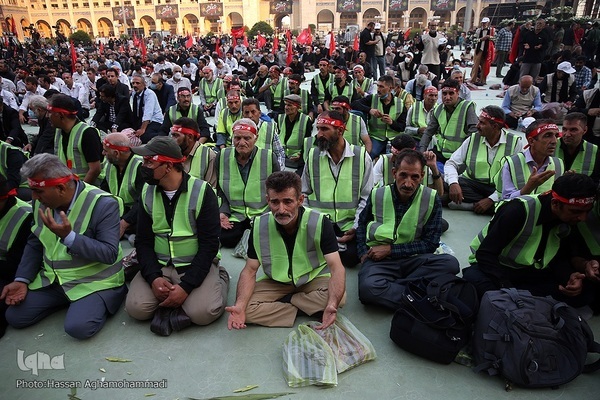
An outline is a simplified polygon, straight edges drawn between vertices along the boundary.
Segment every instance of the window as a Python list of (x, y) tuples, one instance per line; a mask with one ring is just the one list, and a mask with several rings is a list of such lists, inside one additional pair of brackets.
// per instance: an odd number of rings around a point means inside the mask
[(51, 7), (54, 9), (58, 9), (58, 4), (51, 4)]

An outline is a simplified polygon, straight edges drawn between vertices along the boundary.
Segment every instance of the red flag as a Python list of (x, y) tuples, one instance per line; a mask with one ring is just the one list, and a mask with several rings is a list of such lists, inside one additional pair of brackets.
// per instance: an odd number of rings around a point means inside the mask
[(104, 52), (104, 46), (103, 42), (100, 42), (99, 49), (99, 53), (101, 56)]
[(243, 37), (243, 44), (247, 49), (249, 45), (247, 36), (245, 34)]
[(71, 39), (70, 44), (70, 49), (72, 68), (72, 72), (75, 72), (75, 65), (77, 61), (77, 56), (73, 41)]
[(245, 37), (244, 36), (244, 28), (242, 27), (238, 27), (240, 28), (232, 28), (231, 31), (231, 35), (236, 39)]
[(335, 37), (333, 32), (332, 30), (330, 34), (329, 51), (329, 56), (331, 57), (333, 54), (336, 47)]
[(354, 40), (353, 46), (353, 50), (358, 52), (359, 50), (359, 34), (357, 33)]
[[(490, 40), (488, 41), (489, 45), (486, 59), (484, 62), (482, 66), (482, 79), (485, 80), (488, 75), (490, 71), (491, 65), (495, 57), (495, 47), (493, 41)], [(492, 36), (493, 34), (493, 30), (491, 34)]]
[(136, 33), (134, 32), (133, 38), (133, 42), (134, 46), (139, 47), (140, 43), (139, 42), (139, 38), (138, 38)]
[(287, 29), (286, 33), (287, 45), (287, 51), (286, 64), (288, 67), (291, 63), (293, 58), (293, 51), (292, 40), (291, 31)]
[(276, 54), (279, 49), (279, 40), (277, 36), (274, 36), (273, 41), (273, 46), (272, 53), (275, 54)]
[(257, 47), (259, 48), (263, 48), (266, 44), (266, 38), (260, 34), (258, 34), (257, 37)]
[(307, 29), (303, 29), (301, 33), (297, 36), (296, 40), (299, 44), (306, 45), (311, 45), (312, 43), (312, 37), (311, 33), (310, 28), (305, 28)]
[(217, 37), (216, 42), (216, 50), (215, 50), (217, 53), (219, 58), (222, 58), (222, 53), (221, 48), (220, 39), (221, 38)]
[(407, 41), (408, 41), (411, 33), (411, 29), (409, 28), (408, 28), (404, 35), (404, 40)]
[(141, 52), (143, 61), (145, 61), (147, 56), (147, 51), (146, 44), (144, 39), (142, 39), (141, 42)]
[(11, 29), (14, 36), (18, 36), (16, 25), (16, 23), (14, 19), (15, 18), (11, 16)]
[(193, 47), (193, 39), (191, 35), (192, 34), (188, 34), (188, 36), (185, 45), (186, 49), (191, 49), (189, 48)]
[(516, 32), (514, 36), (513, 41), (511, 46), (511, 50), (509, 55), (509, 59), (510, 63), (514, 63), (518, 57), (519, 49), (519, 43), (520, 39), (521, 27), (519, 27)]

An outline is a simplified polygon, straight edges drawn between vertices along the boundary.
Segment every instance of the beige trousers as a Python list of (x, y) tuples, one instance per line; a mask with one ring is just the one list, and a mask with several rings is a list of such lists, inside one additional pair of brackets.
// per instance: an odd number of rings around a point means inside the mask
[[(223, 267), (213, 263), (208, 274), (202, 284), (188, 295), (181, 307), (190, 318), (195, 325), (209, 325), (223, 314), (226, 305), (229, 282), (229, 275)], [(147, 320), (153, 317), (154, 313), (159, 306), (160, 301), (155, 297), (150, 286), (139, 272), (131, 282), (126, 301), (126, 311), (132, 317), (139, 320)], [(165, 279), (174, 284), (180, 283), (184, 273), (180, 275), (174, 267), (163, 267), (162, 272)]]
[(473, 60), (473, 64), (471, 72), (471, 80), (473, 83), (478, 81), (484, 84), (486, 83), (486, 77), (483, 76), (483, 72), (481, 75), (481, 79), (477, 79), (478, 70), (480, 67), (483, 68), (483, 63), (485, 63), (485, 59), (483, 59), (483, 52), (479, 52), (481, 53), (475, 55)]
[[(329, 277), (318, 277), (300, 287), (296, 287), (290, 284), (285, 284), (270, 280), (263, 280), (256, 282), (254, 291), (249, 301), (246, 311), (246, 322), (248, 323), (272, 327), (293, 327), (298, 310), (301, 310), (309, 316), (324, 310), (328, 300), (328, 289)], [(292, 294), (290, 302), (286, 303), (277, 301), (288, 294)], [(345, 292), (339, 307), (345, 305), (346, 295)]]

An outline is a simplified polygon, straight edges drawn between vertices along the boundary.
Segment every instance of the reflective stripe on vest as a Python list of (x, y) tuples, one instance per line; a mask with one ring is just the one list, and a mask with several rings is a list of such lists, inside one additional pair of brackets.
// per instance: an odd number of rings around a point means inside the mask
[(324, 102), (325, 94), (325, 90), (326, 86), (329, 86), (333, 76), (333, 74), (328, 74), (328, 77), (324, 85), (321, 80), (320, 73), (318, 73), (312, 78), (316, 82), (315, 86), (318, 92), (318, 103), (320, 104)]
[(190, 165), (190, 170), (187, 172), (192, 176), (203, 180), (207, 173), (210, 159), (210, 153), (212, 150), (208, 147), (202, 144), (200, 144), (195, 148), (194, 152), (189, 154), (187, 158), (191, 160)]
[(242, 113), (240, 112), (234, 115), (230, 112), (229, 108), (225, 108), (221, 113), (221, 120), (222, 126), (224, 130), (223, 134), (227, 135), (226, 136), (226, 146), (231, 148), (232, 142), (232, 127), (233, 123), (242, 118)]
[(86, 161), (81, 148), (82, 144), (83, 132), (89, 128), (94, 129), (99, 136), (99, 132), (94, 128), (92, 128), (84, 122), (80, 121), (72, 128), (68, 138), (67, 153), (64, 154), (61, 136), (61, 129), (56, 129), (55, 134), (55, 144), (54, 142), (55, 153), (63, 163), (69, 167), (79, 178), (83, 179), (89, 170), (87, 161)]
[(275, 130), (275, 125), (274, 121), (268, 122), (260, 120), (258, 126), (258, 136), (255, 145), (259, 148), (268, 150), (272, 150), (274, 138)]
[(205, 194), (207, 183), (189, 175), (187, 191), (180, 193), (175, 205), (172, 219), (169, 224), (166, 214), (162, 194), (155, 185), (149, 185), (145, 184), (142, 192), (143, 206), (145, 210), (152, 218), (152, 230), (154, 234), (154, 249), (158, 262), (162, 265), (172, 265), (176, 267), (188, 266), (197, 254), (199, 237), (196, 221), (201, 210)]
[(341, 93), (339, 91), (339, 87), (334, 83), (336, 82), (330, 82), (328, 89), (329, 92), (332, 98), (334, 98), (338, 96), (344, 96), (348, 98), (348, 99), (352, 99), (352, 98), (354, 94), (354, 85), (351, 84), (347, 82), (344, 87)]
[[(582, 147), (575, 158), (570, 168), (578, 173), (584, 174), (589, 176), (593, 173), (598, 157), (598, 146), (584, 140), (582, 144)], [(564, 160), (565, 156), (563, 150), (559, 144), (556, 149), (555, 156), (560, 158), (560, 159)]]
[[(183, 116), (180, 110), (178, 110), (178, 105), (176, 104), (169, 108), (169, 115), (172, 125), (178, 119), (183, 117)], [(199, 111), (199, 106), (195, 104), (191, 103), (189, 111), (188, 109), (187, 117), (192, 119), (197, 122), (197, 119)]]
[[(15, 146), (9, 144), (3, 141), (0, 141), (0, 174), (6, 179), (8, 176), (8, 150), (15, 150), (23, 154), (23, 161), (27, 160), (27, 155), (19, 148)], [(21, 181), (19, 187), (29, 188), (26, 180), (21, 176)]]
[(267, 211), (265, 182), (267, 178), (273, 171), (272, 151), (258, 148), (251, 162), (251, 164), (246, 183), (243, 181), (235, 155), (235, 148), (226, 148), (221, 151), (219, 159), (219, 175), (218, 180), (219, 186), (223, 192), (225, 197), (229, 203), (231, 212), (230, 220), (236, 222), (240, 222), (259, 215)]
[[(390, 125), (387, 124), (380, 119), (371, 116), (369, 119), (369, 133), (371, 137), (377, 140), (382, 141), (395, 137), (398, 133), (390, 128)], [(392, 121), (396, 121), (403, 111), (403, 103), (396, 98), (392, 97), (393, 104), (390, 106), (389, 112), (385, 113), (383, 109), (383, 104), (377, 95), (372, 95), (371, 104), (371, 108), (376, 109), (385, 114), (389, 114)]]
[[(43, 268), (28, 287), (32, 290), (47, 286), (57, 281), (72, 302), (95, 292), (118, 287), (124, 284), (124, 275), (122, 265), (122, 249), (119, 243), (117, 258), (115, 264), (106, 264), (70, 254), (68, 249), (52, 231), (46, 227), (39, 216), (39, 209), (45, 211), (46, 207), (35, 200), (33, 206), (34, 225), (32, 229), (33, 234), (37, 236), (44, 248), (43, 257)], [(72, 207), (68, 214), (74, 232), (81, 234), (87, 231), (95, 205), (102, 196), (113, 196), (80, 181), (78, 185), (84, 185), (74, 202)]]
[(108, 162), (105, 164), (105, 173), (110, 193), (121, 198), (125, 207), (132, 207), (138, 199), (139, 193), (136, 193), (135, 183), (138, 169), (143, 162), (143, 158), (138, 155), (133, 155), (127, 164), (120, 187), (118, 185), (118, 167)]
[(6, 213), (0, 220), (0, 260), (6, 261), (8, 251), (12, 248), (14, 241), (22, 225), (26, 219), (32, 212), (32, 207), (27, 203), (17, 198), (16, 197), (16, 202)]
[(321, 235), (324, 215), (316, 211), (306, 208), (299, 223), (292, 255), (288, 256), (287, 247), (277, 228), (275, 219), (270, 211), (256, 218), (253, 227), (253, 243), (260, 263), (266, 276), (259, 278), (258, 281), (267, 278), (283, 283), (292, 283), (297, 287), (305, 284), (320, 276), (330, 276), (330, 272), (321, 249)]
[(384, 244), (402, 244), (410, 242), (416, 239), (420, 239), (423, 228), (429, 219), (431, 215), (435, 201), (436, 191), (422, 185), (420, 185), (408, 209), (402, 217), (398, 225), (393, 197), (392, 190), (396, 190), (394, 185), (388, 185), (371, 191), (371, 211), (375, 219), (367, 224), (366, 240), (367, 246), (371, 247)]
[(359, 146), (363, 145), (360, 137), (361, 129), (361, 117), (355, 114), (349, 113), (349, 118), (346, 123), (346, 127), (343, 136), (350, 144)]
[(412, 109), (411, 118), (411, 126), (419, 128), (426, 127), (427, 125), (426, 114), (423, 101), (416, 101), (411, 108)]
[(213, 103), (218, 99), (219, 90), (222, 90), (222, 82), (220, 78), (215, 78), (213, 82), (209, 85), (205, 78), (201, 80), (201, 86), (205, 99), (208, 104)]
[[(287, 78), (281, 77), (275, 87), (271, 86), (270, 85), (269, 89), (272, 95), (273, 107), (278, 109), (282, 105), (285, 89), (288, 87)], [(267, 84), (271, 83), (271, 78), (267, 78)]]
[(514, 154), (517, 143), (520, 139), (516, 136), (510, 133), (506, 133), (506, 143), (499, 144), (495, 157), (490, 166), (488, 159), (488, 147), (485, 142), (483, 137), (478, 133), (471, 135), (469, 144), (465, 158), (466, 169), (464, 173), (465, 177), (489, 185), (493, 183), (497, 174), (501, 171), (505, 158)]
[(280, 140), (282, 139), (286, 141), (283, 144), (285, 151), (286, 157), (291, 158), (289, 157), (299, 156), (303, 149), (308, 119), (310, 117), (299, 112), (298, 117), (293, 126), (292, 131), (287, 139), (286, 138), (287, 135), (285, 117), (286, 119), (286, 114), (280, 114), (278, 117), (278, 122), (280, 134)]
[[(531, 175), (531, 170), (525, 160), (525, 153), (518, 153), (506, 159), (509, 169), (513, 185), (518, 189), (523, 188)], [(539, 194), (551, 190), (553, 184), (556, 179), (563, 175), (564, 171), (564, 165), (561, 159), (554, 157), (549, 157), (550, 159), (546, 170), (554, 170), (555, 172), (554, 176), (550, 177), (546, 182), (536, 188), (531, 194)]]
[(439, 124), (439, 132), (435, 134), (437, 140), (436, 144), (436, 148), (445, 158), (450, 158), (453, 152), (457, 150), (468, 135), (464, 130), (464, 126), (466, 121), (468, 109), (474, 103), (470, 101), (459, 100), (459, 102), (448, 120), (447, 112), (444, 104), (439, 104), (434, 108), (433, 113)]
[(600, 203), (596, 201), (593, 209), (588, 215), (586, 221), (578, 223), (577, 227), (586, 244), (590, 254), (594, 257), (600, 256)]
[(311, 148), (307, 162), (308, 174), (313, 192), (307, 196), (309, 206), (329, 216), (332, 221), (340, 226), (344, 231), (351, 228), (355, 219), (356, 209), (360, 200), (360, 193), (364, 176), (364, 167), (366, 152), (364, 148), (359, 146), (349, 145), (354, 157), (345, 157), (340, 164), (338, 178), (334, 176), (329, 164), (331, 159), (327, 156), (320, 156), (319, 148)]
[(373, 83), (372, 78), (364, 78), (364, 79), (361, 85), (360, 83), (360, 88), (362, 89), (365, 94), (369, 91)]
[[(537, 223), (542, 206), (538, 195), (531, 196), (527, 195), (511, 200), (512, 201), (521, 201), (524, 205), (526, 213), (526, 218), (524, 226), (519, 233), (501, 252), (498, 256), (498, 260), (501, 264), (514, 269), (530, 268), (543, 269), (547, 267), (557, 253), (560, 245), (560, 240), (568, 235), (570, 231), (569, 225), (564, 224), (560, 224), (552, 228), (548, 234), (546, 243), (541, 244), (543, 233), (543, 226)], [(477, 261), (475, 255), (481, 243), (488, 234), (489, 222), (484, 228), (473, 240), (470, 245), (471, 255), (468, 262), (473, 263)], [(540, 245), (544, 246), (544, 253), (541, 259), (536, 259), (536, 254)]]

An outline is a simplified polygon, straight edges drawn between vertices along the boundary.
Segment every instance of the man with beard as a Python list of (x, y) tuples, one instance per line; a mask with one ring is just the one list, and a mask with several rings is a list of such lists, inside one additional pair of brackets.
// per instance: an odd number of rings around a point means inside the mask
[(174, 125), (174, 121), (183, 117), (190, 118), (196, 122), (199, 128), (200, 135), (199, 142), (202, 143), (206, 143), (210, 138), (210, 127), (208, 124), (200, 107), (192, 102), (192, 92), (186, 87), (182, 87), (177, 90), (177, 103), (169, 108), (165, 114), (163, 123), (161, 128), (164, 135), (168, 135), (172, 126)]
[(200, 142), (201, 138), (200, 129), (195, 120), (183, 117), (176, 120), (170, 130), (170, 135), (177, 143), (186, 159), (183, 164), (184, 171), (190, 175), (208, 182), (214, 188), (216, 188), (217, 179), (215, 165), (216, 153), (209, 147), (204, 145)]
[(355, 234), (359, 215), (364, 207), (373, 186), (373, 172), (372, 161), (363, 147), (351, 145), (344, 139), (345, 124), (343, 115), (334, 111), (324, 111), (316, 120), (317, 131), (316, 142), (318, 148), (313, 147), (308, 151), (306, 163), (302, 177), (302, 191), (305, 195), (304, 205), (329, 215), (333, 223), (339, 245), (342, 262), (347, 267), (352, 267), (358, 263)]
[(141, 193), (144, 182), (140, 173), (140, 169), (143, 161), (142, 157), (133, 154), (131, 150), (130, 140), (125, 134), (119, 133), (111, 133), (104, 138), (103, 143), (103, 155), (107, 161), (104, 166), (104, 173), (105, 177), (101, 183), (100, 188), (105, 191), (122, 200), (123, 208), (123, 212), (120, 222), (120, 238), (126, 233), (135, 233), (135, 227), (137, 222), (138, 208), (138, 199)]
[(50, 114), (48, 111), (48, 101), (44, 96), (38, 95), (33, 95), (30, 99), (28, 107), (33, 111), (38, 121), (39, 130), (29, 147), (27, 146), (23, 149), (26, 151), (30, 151), (31, 156), (38, 154), (45, 153), (54, 154), (54, 142), (55, 130), (50, 121)]
[(326, 88), (324, 103), (325, 109), (330, 110), (330, 103), (334, 97), (343, 96), (349, 99), (348, 104), (360, 98), (352, 83), (352, 79), (348, 77), (348, 71), (346, 67), (334, 66), (334, 82)]
[(311, 82), (311, 95), (318, 114), (324, 110), (323, 105), (325, 98), (326, 88), (330, 86), (334, 79), (334, 75), (329, 72), (329, 62), (325, 59), (321, 59), (318, 64), (319, 73), (314, 75)]
[(560, 158), (553, 156), (556, 150), (560, 132), (557, 125), (548, 120), (539, 120), (530, 124), (525, 132), (527, 143), (525, 151), (507, 158), (501, 173), (501, 178), (496, 187), (502, 194), (501, 199), (506, 200), (525, 195), (543, 193), (551, 189), (555, 179), (561, 176), (565, 171), (563, 162)]
[[(274, 172), (266, 181), (267, 202), (271, 211), (256, 218), (250, 237), (246, 264), (240, 275), (235, 305), (225, 308), (229, 313), (228, 329), (244, 329), (248, 323), (274, 327), (292, 327), (299, 309), (310, 316), (322, 312), (322, 325), (316, 329), (325, 329), (336, 321), (337, 311), (345, 302), (345, 271), (340, 259), (337, 242), (332, 224), (323, 214), (303, 207), (304, 196), (301, 191), (301, 180), (294, 172)], [(261, 265), (265, 275), (256, 280), (258, 270)], [(291, 273), (287, 267), (293, 263), (294, 267)]]
[(434, 278), (445, 273), (456, 274), (460, 269), (458, 260), (454, 256), (447, 254), (435, 255), (442, 231), (442, 208), (441, 201), (435, 190), (430, 189), (422, 184), (426, 162), (424, 157), (419, 151), (406, 149), (392, 157), (393, 173), (395, 182), (377, 189), (372, 192), (363, 211), (360, 215), (357, 232), (358, 254), (363, 264), (359, 274), (359, 297), (362, 303), (377, 305), (393, 310), (399, 307), (402, 295), (408, 283), (424, 278)]
[(555, 155), (562, 159), (566, 170), (574, 170), (575, 172), (590, 176), (597, 183), (600, 179), (600, 166), (598, 146), (583, 139), (587, 131), (587, 117), (583, 114), (578, 112), (574, 112), (566, 115), (563, 122), (562, 133), (559, 143), (556, 149)]

